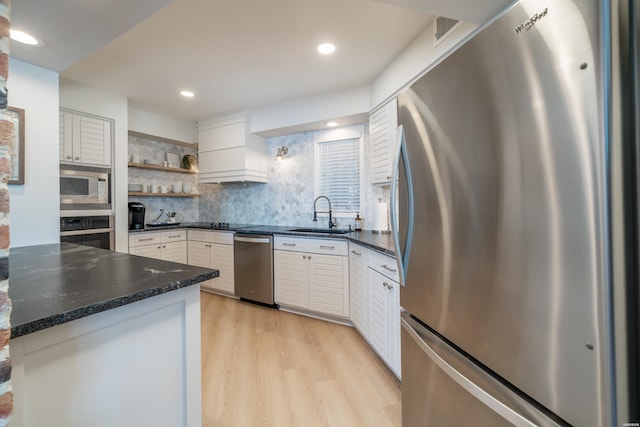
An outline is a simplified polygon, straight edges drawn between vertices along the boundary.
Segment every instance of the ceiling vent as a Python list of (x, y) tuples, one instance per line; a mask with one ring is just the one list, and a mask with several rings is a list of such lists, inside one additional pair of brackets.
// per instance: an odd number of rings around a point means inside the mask
[(434, 35), (434, 46), (436, 46), (450, 34), (460, 25), (462, 24), (462, 21), (450, 18), (440, 16), (435, 18)]

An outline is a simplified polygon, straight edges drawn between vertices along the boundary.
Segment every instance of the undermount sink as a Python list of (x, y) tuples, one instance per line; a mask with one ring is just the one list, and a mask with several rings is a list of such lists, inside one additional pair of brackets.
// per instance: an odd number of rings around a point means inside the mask
[(295, 229), (292, 229), (288, 231), (294, 232), (309, 233), (332, 234), (346, 234), (351, 232), (351, 230), (341, 229), (316, 228), (299, 228)]

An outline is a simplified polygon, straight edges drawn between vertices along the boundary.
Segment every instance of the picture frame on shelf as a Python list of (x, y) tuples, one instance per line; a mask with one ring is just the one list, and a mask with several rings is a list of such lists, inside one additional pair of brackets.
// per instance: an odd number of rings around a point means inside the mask
[(10, 178), (8, 184), (24, 185), (25, 181), (25, 157), (24, 153), (25, 147), (25, 110), (19, 108), (8, 106), (5, 114), (12, 119), (14, 124), (14, 137), (10, 148), (10, 152), (12, 161)]
[(180, 157), (178, 153), (168, 152), (166, 154), (166, 158), (168, 165), (168, 167), (175, 168), (179, 168), (180, 166)]

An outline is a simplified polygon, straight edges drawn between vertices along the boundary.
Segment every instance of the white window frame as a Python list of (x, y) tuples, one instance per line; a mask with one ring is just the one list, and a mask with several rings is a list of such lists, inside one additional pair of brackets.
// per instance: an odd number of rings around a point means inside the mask
[[(326, 142), (334, 142), (338, 141), (358, 139), (359, 163), (359, 174), (360, 198), (359, 202), (360, 210), (356, 212), (348, 211), (343, 211), (332, 209), (332, 214), (334, 218), (348, 218), (352, 219), (356, 217), (357, 212), (363, 213), (364, 207), (364, 125), (357, 125), (317, 132), (314, 135), (314, 200), (318, 197), (325, 194), (320, 194), (320, 144)], [(318, 217), (327, 218), (328, 213), (318, 213)], [(324, 207), (325, 200), (317, 203), (323, 203)]]

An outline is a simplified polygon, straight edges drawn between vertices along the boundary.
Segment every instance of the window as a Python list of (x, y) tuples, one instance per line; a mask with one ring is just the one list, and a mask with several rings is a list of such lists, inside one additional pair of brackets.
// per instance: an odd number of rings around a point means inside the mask
[(361, 126), (357, 126), (318, 133), (316, 137), (316, 184), (315, 193), (316, 197), (323, 195), (330, 199), (334, 216), (349, 217), (355, 217), (356, 212), (361, 212), (361, 192), (363, 177), (362, 163), (363, 153), (363, 132)]

